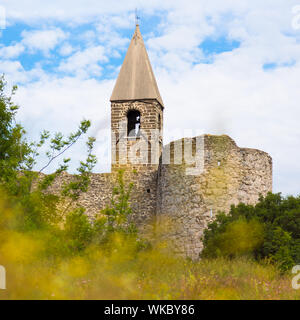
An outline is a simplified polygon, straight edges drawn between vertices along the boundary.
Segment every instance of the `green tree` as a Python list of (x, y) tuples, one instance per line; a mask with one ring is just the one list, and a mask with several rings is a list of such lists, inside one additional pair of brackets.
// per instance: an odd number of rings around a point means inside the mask
[[(251, 205), (246, 205), (242, 203), (236, 206), (232, 206), (228, 215), (221, 213), (217, 216), (216, 220), (210, 224), (204, 233), (204, 249), (202, 253), (202, 257), (212, 257), (223, 256), (232, 257), (247, 253), (251, 255), (258, 260), (267, 259), (277, 264), (281, 270), (288, 270), (294, 265), (300, 263), (300, 197), (293, 197), (291, 196), (284, 198), (280, 193), (276, 194), (269, 193), (266, 197), (260, 197), (259, 201), (255, 206)], [(244, 243), (247, 250), (240, 250), (242, 243)]]
[[(134, 250), (143, 247), (143, 242), (138, 239), (137, 230), (131, 219), (130, 195), (133, 187), (133, 183), (125, 184), (122, 170), (118, 173), (116, 184), (112, 191), (111, 205), (104, 209), (96, 220), (92, 221), (85, 213), (85, 208), (79, 206), (77, 201), (82, 194), (88, 191), (92, 171), (96, 163), (96, 157), (92, 154), (95, 140), (92, 136), (87, 139), (87, 156), (85, 161), (81, 161), (75, 174), (63, 184), (61, 190), (50, 189), (54, 182), (63, 172), (68, 170), (71, 158), (63, 158), (66, 151), (72, 147), (82, 136), (86, 134), (91, 124), (89, 120), (83, 120), (76, 131), (66, 136), (59, 132), (52, 134), (44, 129), (38, 142), (27, 142), (25, 129), (16, 122), (16, 113), (19, 107), (13, 103), (12, 98), (18, 88), (14, 87), (10, 95), (7, 95), (7, 85), (3, 75), (0, 79), (0, 122), (1, 126), (0, 143), (0, 189), (5, 196), (5, 206), (11, 208), (12, 215), (0, 215), (0, 231), (10, 231), (30, 234), (35, 239), (41, 239), (45, 245), (43, 253), (49, 260), (54, 261), (60, 257), (67, 257), (81, 253), (92, 243), (97, 246), (102, 245), (109, 250), (110, 239), (120, 236), (132, 243)], [(51, 174), (44, 174), (44, 171), (57, 159), (61, 160), (56, 170)], [(44, 149), (47, 161), (42, 165), (37, 161)], [(40, 166), (38, 170), (34, 169)]]
[(72, 254), (76, 254), (81, 251), (85, 249), (91, 242), (93, 238), (94, 233), (93, 226), (86, 215), (84, 213), (84, 209), (80, 208), (68, 214), (66, 218), (64, 229), (64, 236), (69, 250)]
[[(65, 184), (62, 189), (60, 194), (56, 194), (49, 192), (49, 188), (60, 174), (68, 169), (71, 159), (67, 158), (63, 158), (54, 173), (46, 175), (43, 173), (54, 160), (62, 158), (64, 153), (76, 143), (88, 130), (91, 125), (90, 120), (82, 120), (76, 132), (72, 133), (65, 137), (59, 132), (52, 135), (47, 131), (43, 131), (38, 142), (28, 142), (26, 138), (26, 132), (22, 125), (16, 122), (16, 113), (19, 108), (13, 101), (13, 97), (18, 87), (14, 86), (11, 93), (7, 94), (7, 84), (3, 75), (0, 78), (0, 189), (9, 197), (10, 205), (17, 209), (18, 215), (10, 225), (21, 230), (31, 230), (44, 227), (47, 228), (54, 224), (59, 222), (62, 218), (58, 213), (57, 206), (62, 200), (68, 198), (70, 202), (77, 200), (81, 193), (87, 191), (90, 180), (90, 174), (96, 163), (96, 158), (92, 153), (95, 139), (90, 137), (87, 142), (88, 153), (85, 161), (81, 161), (78, 169), (78, 174), (74, 176), (71, 182)], [(39, 164), (37, 160), (43, 148), (47, 149), (46, 153), (47, 161), (39, 170), (34, 170)]]
[(15, 181), (19, 170), (30, 169), (32, 165), (31, 152), (31, 145), (27, 143), (24, 137), (25, 135), (25, 131), (23, 127), (15, 121), (16, 113), (19, 107), (12, 101), (12, 99), (16, 92), (17, 88), (15, 85), (13, 88), (11, 94), (7, 95), (6, 90), (7, 84), (3, 74), (0, 78), (0, 151), (0, 181), (1, 185), (8, 186), (11, 181)]

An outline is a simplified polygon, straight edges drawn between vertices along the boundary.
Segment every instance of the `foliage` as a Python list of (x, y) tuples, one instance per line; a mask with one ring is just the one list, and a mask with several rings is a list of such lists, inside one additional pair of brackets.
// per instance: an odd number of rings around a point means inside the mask
[(17, 89), (16, 87), (13, 87), (11, 94), (7, 96), (6, 91), (7, 84), (5, 81), (4, 76), (1, 76), (0, 81), (0, 153), (0, 183), (5, 184), (16, 179), (17, 170), (21, 170), (30, 167), (31, 163), (30, 154), (30, 145), (25, 141), (24, 137), (25, 131), (21, 125), (15, 122), (15, 116), (18, 109), (17, 105), (13, 103), (12, 99)]
[[(42, 173), (54, 160), (58, 159), (82, 137), (88, 130), (91, 124), (89, 120), (83, 120), (76, 132), (72, 133), (65, 137), (60, 132), (53, 134), (45, 130), (41, 133), (39, 142), (27, 142), (26, 133), (22, 126), (16, 123), (15, 117), (18, 107), (13, 103), (12, 98), (17, 88), (13, 88), (11, 95), (7, 95), (6, 83), (3, 76), (0, 80), (0, 113), (1, 119), (0, 152), (0, 187), (5, 198), (5, 204), (10, 207), (14, 215), (9, 217), (3, 217), (1, 226), (4, 233), (10, 231), (30, 234), (34, 231), (34, 235), (48, 240), (44, 248), (43, 255), (55, 260), (63, 256), (73, 256), (79, 254), (92, 244), (107, 245), (115, 232), (122, 232), (132, 239), (136, 239), (136, 248), (140, 247), (140, 243), (137, 239), (137, 231), (133, 223), (129, 221), (131, 210), (129, 200), (133, 184), (125, 185), (123, 178), (123, 171), (119, 172), (116, 184), (112, 193), (111, 206), (106, 208), (93, 222), (85, 213), (85, 208), (79, 206), (77, 201), (82, 193), (87, 192), (90, 182), (90, 175), (96, 163), (96, 157), (92, 154), (95, 141), (91, 136), (87, 141), (87, 155), (86, 160), (80, 162), (77, 175), (73, 175), (71, 181), (65, 182), (59, 192), (53, 192), (51, 188), (53, 183), (62, 173), (68, 169), (71, 159), (65, 157), (54, 173), (46, 175)], [(47, 161), (39, 171), (32, 170), (40, 164), (36, 161), (44, 148)]]
[(109, 232), (120, 231), (132, 233), (137, 232), (134, 224), (130, 219), (132, 212), (129, 201), (133, 186), (133, 183), (129, 183), (126, 187), (124, 180), (124, 170), (119, 170), (117, 178), (117, 183), (112, 192), (111, 205), (110, 207), (107, 206), (101, 213), (106, 216), (107, 228)]
[[(51, 134), (47, 131), (43, 131), (38, 142), (27, 142), (25, 129), (15, 121), (15, 117), (18, 107), (11, 101), (17, 87), (8, 96), (3, 76), (0, 80), (0, 264), (5, 266), (7, 271), (7, 290), (0, 290), (0, 299), (274, 299), (300, 299), (299, 291), (293, 290), (289, 276), (280, 274), (273, 264), (259, 263), (243, 258), (233, 258), (240, 255), (254, 255), (259, 261), (266, 257), (282, 263), (282, 267), (299, 260), (299, 198), (283, 198), (279, 195), (269, 195), (255, 207), (242, 205), (232, 208), (229, 216), (221, 214), (206, 233), (205, 251), (208, 256), (230, 256), (232, 260), (221, 257), (194, 262), (173, 255), (167, 242), (156, 241), (157, 231), (153, 236), (152, 246), (140, 239), (132, 220), (130, 201), (133, 185), (124, 182), (124, 173), (120, 170), (113, 192), (110, 206), (103, 210), (93, 222), (85, 215), (85, 209), (75, 204), (81, 194), (88, 190), (91, 172), (97, 160), (92, 153), (95, 138), (89, 138), (87, 142), (87, 159), (79, 163), (78, 174), (69, 182), (64, 184), (60, 193), (51, 193), (51, 187), (56, 178), (68, 169), (71, 159), (63, 159), (53, 174), (44, 176), (43, 172), (55, 160), (59, 158), (87, 132), (91, 122), (83, 120), (76, 131), (65, 138), (61, 133)], [(47, 162), (38, 171), (34, 171), (38, 164), (37, 158), (46, 147)], [(64, 211), (58, 209), (64, 203)], [(163, 225), (161, 231), (164, 235)]]
[(7, 290), (0, 290), (0, 299), (137, 299), (154, 299), (158, 300), (177, 299), (300, 299), (300, 291), (292, 289), (291, 282), (293, 275), (282, 275), (272, 264), (260, 263), (244, 258), (227, 259), (220, 257), (216, 259), (203, 259), (197, 262), (193, 262), (173, 255), (167, 244), (158, 243), (144, 250), (139, 250), (135, 236), (121, 232), (110, 233), (108, 243), (100, 245), (92, 240), (93, 231), (84, 214), (78, 210), (68, 215), (63, 228), (41, 229), (28, 232), (14, 230), (11, 225), (19, 209), (10, 206), (10, 202), (2, 196), (0, 200), (0, 263), (6, 267), (7, 273)]
[(64, 228), (66, 240), (68, 244), (70, 251), (74, 254), (81, 251), (86, 248), (91, 241), (93, 236), (93, 228), (87, 217), (82, 209), (78, 209), (70, 213), (69, 213), (66, 219)]
[[(137, 239), (136, 229), (133, 223), (128, 220), (131, 213), (129, 199), (133, 184), (125, 185), (123, 178), (123, 171), (119, 172), (116, 185), (112, 193), (111, 206), (107, 208), (92, 222), (85, 213), (85, 208), (79, 206), (77, 202), (81, 194), (87, 192), (90, 182), (90, 175), (97, 161), (92, 152), (96, 138), (89, 137), (86, 143), (87, 147), (87, 159), (80, 162), (77, 175), (73, 175), (71, 181), (65, 182), (60, 191), (53, 193), (51, 187), (53, 183), (63, 172), (67, 170), (71, 159), (65, 157), (53, 174), (44, 175), (43, 171), (55, 160), (60, 158), (70, 148), (87, 132), (91, 124), (89, 120), (83, 120), (77, 131), (65, 137), (60, 133), (52, 134), (48, 131), (43, 131), (38, 142), (27, 143), (26, 138), (26, 133), (22, 126), (16, 123), (15, 118), (18, 107), (12, 101), (12, 97), (17, 88), (15, 86), (11, 95), (7, 97), (4, 76), (0, 80), (0, 103), (1, 129), (0, 144), (1, 148), (0, 161), (0, 187), (5, 198), (6, 206), (10, 207), (14, 214), (8, 218), (3, 216), (2, 223), (2, 231), (5, 232), (9, 230), (14, 232), (42, 234), (44, 239), (49, 239), (44, 247), (44, 255), (52, 259), (62, 256), (73, 256), (85, 250), (91, 243), (98, 244), (108, 243), (114, 232), (121, 231), (128, 234), (133, 238)], [(42, 151), (47, 145), (48, 149), (45, 153), (47, 161), (38, 172), (33, 170), (38, 164), (37, 159)], [(136, 241), (138, 247), (140, 241)]]
[(232, 206), (228, 216), (221, 212), (214, 222), (209, 225), (204, 235), (204, 249), (202, 255), (204, 257), (216, 257), (220, 256), (233, 257), (244, 255), (251, 255), (260, 261), (266, 259), (278, 264), (281, 270), (288, 270), (295, 265), (300, 262), (300, 197), (294, 197), (290, 196), (286, 198), (282, 197), (280, 193), (276, 194), (269, 193), (266, 197), (260, 197), (259, 201), (255, 206), (251, 205), (240, 204), (237, 206)]
[[(96, 163), (96, 159), (92, 152), (95, 139), (90, 137), (87, 142), (88, 151), (86, 160), (79, 163), (78, 173), (70, 182), (65, 184), (62, 189), (60, 194), (53, 194), (49, 189), (57, 177), (68, 169), (71, 159), (64, 158), (54, 173), (46, 175), (42, 174), (56, 158), (57, 160), (82, 137), (88, 130), (91, 124), (88, 120), (81, 121), (78, 130), (65, 138), (61, 133), (56, 133), (52, 135), (47, 131), (43, 131), (38, 142), (28, 142), (26, 139), (26, 133), (23, 127), (16, 122), (16, 113), (19, 107), (11, 101), (18, 87), (14, 86), (10, 95), (7, 94), (7, 84), (3, 75), (0, 79), (0, 184), (1, 190), (7, 194), (12, 207), (18, 207), (19, 216), (15, 219), (14, 228), (25, 231), (36, 230), (40, 228), (48, 228), (52, 225), (62, 221), (62, 217), (56, 207), (64, 200), (69, 199), (69, 204), (68, 209), (73, 201), (78, 199), (81, 193), (87, 191), (90, 180), (90, 174)], [(38, 171), (33, 171), (38, 165), (37, 159), (44, 148), (48, 149), (45, 153), (48, 162)]]
[[(0, 236), (0, 263), (6, 267), (7, 273), (7, 290), (0, 290), (0, 299), (112, 299), (153, 299), (157, 300), (182, 299), (300, 299), (300, 291), (292, 289), (291, 282), (293, 275), (282, 275), (272, 264), (258, 263), (252, 260), (243, 258), (227, 259), (220, 257), (216, 259), (203, 259), (197, 262), (193, 262), (173, 255), (167, 246), (158, 245), (146, 250), (137, 250), (135, 238), (125, 234), (116, 232), (110, 235), (110, 250), (105, 246), (99, 245), (92, 242), (84, 244), (85, 248), (81, 247), (80, 241), (87, 239), (86, 235), (90, 233), (90, 227), (78, 212), (68, 219), (67, 233), (62, 237), (58, 230), (53, 231), (39, 230), (39, 232), (21, 232), (11, 231), (1, 229)], [(14, 210), (7, 208), (4, 201), (0, 201), (0, 209), (2, 217), (14, 215)], [(66, 254), (62, 254), (63, 249)]]
[(84, 250), (90, 245), (95, 245), (105, 247), (108, 251), (112, 250), (110, 243), (116, 234), (122, 235), (123, 238), (131, 241), (133, 245), (133, 250), (137, 250), (142, 249), (146, 242), (142, 240), (138, 239), (137, 229), (134, 223), (130, 221), (132, 211), (129, 200), (133, 186), (132, 182), (127, 185), (124, 181), (124, 173), (121, 169), (118, 173), (117, 180), (112, 192), (111, 206), (108, 206), (103, 210), (91, 221), (89, 219), (84, 213), (84, 209), (82, 208), (72, 211), (67, 215), (64, 226), (65, 240), (71, 253), (73, 254)]

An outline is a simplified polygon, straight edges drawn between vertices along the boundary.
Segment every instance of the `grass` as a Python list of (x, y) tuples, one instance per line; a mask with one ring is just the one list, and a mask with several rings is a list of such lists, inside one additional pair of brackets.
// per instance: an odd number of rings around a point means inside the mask
[[(271, 264), (261, 264), (246, 258), (241, 258), (234, 260), (217, 259), (194, 262), (173, 256), (169, 252), (168, 248), (161, 245), (146, 251), (136, 252), (128, 240), (124, 241), (121, 236), (116, 236), (113, 242), (113, 249), (109, 254), (98, 247), (91, 246), (82, 254), (67, 258), (61, 258), (56, 262), (40, 258), (41, 243), (37, 246), (32, 244), (28, 238), (23, 242), (21, 250), (15, 250), (13, 246), (19, 246), (9, 242), (0, 248), (8, 248), (10, 252), (0, 251), (0, 260), (7, 269), (7, 290), (0, 290), (0, 299), (142, 299), (180, 299), (213, 300), (217, 299), (228, 300), (296, 299), (300, 299), (300, 290), (294, 290), (291, 283), (293, 274), (282, 274)], [(24, 250), (30, 252), (30, 256), (24, 254)], [(18, 244), (22, 243), (22, 239), (18, 238)], [(30, 246), (32, 250), (28, 251), (26, 246)]]

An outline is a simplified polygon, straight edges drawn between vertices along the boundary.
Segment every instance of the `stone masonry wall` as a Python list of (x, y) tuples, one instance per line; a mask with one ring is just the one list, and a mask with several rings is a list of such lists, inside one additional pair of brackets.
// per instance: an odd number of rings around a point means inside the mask
[[(131, 199), (134, 216), (135, 221), (140, 228), (153, 220), (156, 214), (157, 198), (157, 172), (159, 164), (159, 157), (162, 151), (162, 139), (161, 132), (163, 124), (163, 107), (155, 100), (144, 100), (142, 101), (128, 101), (112, 102), (111, 107), (112, 148), (112, 175), (116, 175), (118, 170), (121, 169), (125, 171), (125, 181), (134, 183), (134, 188)], [(136, 110), (140, 112), (140, 137), (137, 138), (127, 137), (127, 113), (132, 110)], [(152, 134), (155, 130), (155, 135)]]
[[(112, 144), (112, 162), (111, 173), (99, 174), (92, 174), (89, 190), (79, 198), (78, 204), (86, 208), (86, 213), (92, 218), (110, 203), (113, 188), (116, 184), (118, 170), (122, 169), (124, 172), (124, 179), (126, 184), (133, 182), (134, 186), (132, 192), (131, 201), (131, 205), (133, 212), (133, 218), (136, 224), (142, 229), (146, 225), (152, 222), (156, 215), (157, 199), (157, 172), (159, 163), (159, 159), (162, 149), (162, 138), (160, 135), (150, 147), (149, 143), (153, 128), (161, 131), (163, 124), (163, 110), (160, 104), (155, 100), (143, 100), (145, 101), (115, 102), (111, 103), (111, 126), (113, 135)], [(131, 110), (138, 110), (141, 116), (140, 127), (144, 135), (135, 139), (127, 137), (127, 113)], [(59, 190), (63, 183), (72, 179), (72, 175), (65, 173), (56, 180), (53, 186), (53, 190)], [(155, 162), (151, 156), (151, 152), (155, 147), (157, 160)], [(146, 150), (146, 156), (142, 156), (144, 150)], [(122, 129), (122, 120), (125, 125)], [(123, 138), (123, 144), (119, 143)]]
[(204, 230), (209, 222), (213, 221), (218, 211), (228, 212), (231, 205), (243, 202), (250, 204), (256, 203), (260, 194), (265, 195), (272, 190), (272, 159), (267, 153), (253, 149), (242, 149), (236, 146), (235, 142), (228, 136), (216, 136), (204, 135), (204, 172), (198, 175), (186, 175), (186, 169), (193, 166), (184, 162), (180, 164), (174, 164), (173, 147), (171, 142), (171, 164), (161, 164), (158, 175), (158, 220), (164, 217), (169, 218), (174, 227), (167, 236), (171, 239), (177, 252), (197, 260), (202, 249), (201, 239)]
[[(124, 181), (127, 186), (132, 181), (134, 185), (130, 201), (133, 212), (133, 219), (138, 226), (142, 229), (146, 225), (152, 222), (156, 212), (157, 179), (157, 169), (139, 165), (140, 166), (130, 168), (119, 166), (119, 169), (124, 169)], [(91, 182), (88, 191), (82, 194), (76, 203), (86, 209), (86, 213), (92, 220), (103, 209), (110, 204), (113, 189), (117, 184), (117, 177), (118, 171), (116, 167), (112, 173), (97, 174), (93, 173), (91, 176)], [(62, 187), (64, 183), (69, 182), (73, 179), (73, 175), (64, 172), (61, 176), (56, 179), (50, 190), (51, 191), (58, 192)]]
[(130, 200), (133, 213), (133, 218), (135, 222), (140, 229), (142, 229), (146, 226), (152, 223), (156, 215), (157, 195), (157, 167), (145, 164), (146, 165), (129, 166), (122, 166), (114, 167), (112, 174), (113, 177), (117, 177), (118, 169), (122, 169), (124, 172), (124, 180), (127, 185), (131, 182), (134, 184)]
[[(204, 230), (209, 222), (213, 221), (218, 211), (228, 212), (231, 205), (243, 202), (250, 204), (256, 203), (260, 194), (265, 195), (272, 190), (272, 159), (267, 153), (254, 149), (239, 148), (229, 136), (218, 136), (204, 135), (203, 140), (204, 170), (201, 174), (193, 175), (188, 175), (186, 170), (194, 167), (193, 163), (189, 165), (184, 157), (184, 148), (186, 141), (192, 145), (193, 156), (197, 156), (195, 138), (183, 139), (172, 143), (164, 147), (164, 153), (170, 151), (170, 164), (160, 163), (159, 166), (146, 164), (142, 165), (134, 165), (130, 164), (124, 165), (116, 164), (112, 166), (112, 173), (92, 174), (90, 187), (88, 191), (79, 198), (78, 203), (86, 209), (86, 213), (92, 218), (110, 203), (113, 188), (116, 184), (118, 169), (123, 169), (125, 183), (134, 182), (134, 188), (132, 192), (131, 203), (133, 211), (133, 218), (141, 231), (155, 219), (158, 224), (166, 217), (175, 228), (165, 229), (165, 235), (174, 245), (176, 252), (197, 260), (202, 249), (201, 239)], [(54, 183), (52, 190), (59, 190), (64, 182), (70, 181), (73, 176), (64, 172)], [(179, 160), (174, 151), (174, 144), (182, 144), (182, 151)]]
[[(113, 185), (112, 181), (112, 177), (110, 173), (105, 173), (101, 174), (93, 173), (91, 176), (91, 182), (89, 188), (87, 192), (82, 194), (78, 200), (77, 205), (84, 207), (86, 210), (86, 214), (91, 218), (92, 218), (108, 205), (110, 204), (110, 200), (111, 198)], [(72, 182), (74, 176), (64, 171), (54, 182), (49, 190), (50, 191), (57, 193), (61, 190), (64, 183)]]
[[(113, 136), (112, 137), (112, 166), (120, 164), (128, 164), (128, 166), (135, 164), (138, 159), (138, 155), (130, 153), (130, 150), (135, 143), (140, 143), (146, 140), (146, 144), (145, 148), (148, 148), (149, 153), (146, 157), (145, 161), (141, 161), (145, 164), (155, 163), (151, 159), (151, 148), (148, 143), (151, 141), (151, 134), (153, 129), (162, 131), (163, 123), (163, 110), (160, 104), (154, 100), (147, 101), (123, 102), (115, 102), (111, 104), (111, 127)], [(139, 139), (134, 140), (126, 137), (127, 133), (127, 113), (131, 110), (135, 110), (139, 111), (141, 116), (140, 123), (140, 128), (144, 135)], [(159, 155), (161, 154), (162, 148), (162, 137), (160, 131), (160, 135), (158, 143), (156, 147), (158, 156), (157, 157), (156, 165), (158, 166)], [(125, 143), (121, 144), (120, 141), (125, 138)], [(122, 127), (122, 122), (123, 120), (124, 127)]]

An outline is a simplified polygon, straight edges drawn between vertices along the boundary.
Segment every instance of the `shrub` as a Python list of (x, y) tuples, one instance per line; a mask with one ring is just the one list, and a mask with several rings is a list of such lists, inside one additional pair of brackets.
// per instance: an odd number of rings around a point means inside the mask
[(280, 193), (276, 194), (269, 193), (266, 197), (260, 197), (259, 201), (255, 206), (251, 205), (246, 205), (242, 203), (236, 206), (232, 206), (228, 216), (224, 213), (220, 213), (214, 222), (210, 224), (204, 234), (204, 249), (202, 253), (202, 257), (215, 257), (219, 256), (234, 257), (244, 255), (250, 255), (258, 260), (267, 259), (277, 264), (282, 271), (287, 270), (296, 264), (300, 262), (300, 197), (282, 197)]

